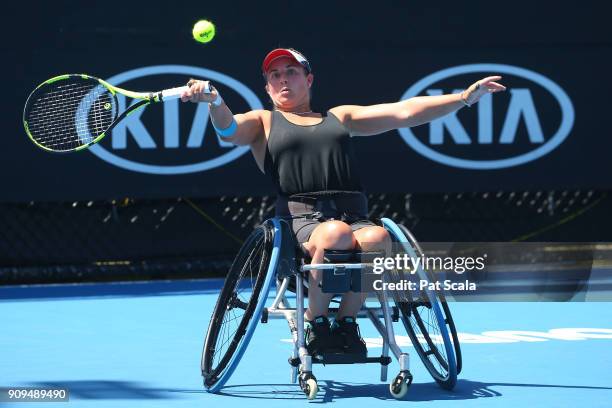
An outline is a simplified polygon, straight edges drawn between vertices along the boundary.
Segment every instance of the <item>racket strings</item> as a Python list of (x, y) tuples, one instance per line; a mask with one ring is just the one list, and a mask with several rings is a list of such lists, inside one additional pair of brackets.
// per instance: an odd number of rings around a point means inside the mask
[[(60, 108), (54, 107), (51, 115), (47, 112), (43, 112), (40, 118), (40, 122), (33, 120), (34, 134), (39, 133), (37, 140), (39, 143), (44, 144), (51, 148), (64, 146), (69, 149), (83, 144), (87, 144), (103, 131), (112, 120), (112, 114), (105, 112), (100, 114), (99, 103), (92, 102), (93, 97), (88, 97), (89, 101), (85, 101), (85, 106), (93, 106), (88, 115), (83, 113), (75, 112), (76, 100), (67, 101), (67, 106)], [(36, 125), (40, 125), (37, 132)]]
[(117, 111), (115, 99), (108, 89), (98, 83), (91, 80), (85, 80), (77, 82), (60, 81), (43, 88), (36, 96), (31, 104), (30, 110), (27, 116), (28, 128), (34, 140), (41, 145), (52, 150), (65, 151), (72, 150), (91, 143), (109, 127), (115, 118)]
[[(101, 133), (99, 129), (105, 120), (113, 115), (111, 110), (102, 111), (100, 103), (94, 103), (101, 93), (99, 89), (92, 90), (91, 85), (78, 87), (67, 85), (62, 90), (51, 92), (43, 96), (34, 106), (40, 110), (33, 110), (31, 121), (38, 125), (38, 118), (46, 131), (42, 134), (41, 141), (49, 142), (55, 139), (61, 144), (74, 142), (75, 133), (82, 138), (88, 139), (92, 136), (86, 132), (88, 124), (92, 125), (94, 135)], [(92, 107), (89, 116), (82, 111)], [(71, 135), (70, 129), (73, 124), (76, 131)], [(95, 88), (105, 89), (100, 86)], [(73, 112), (77, 113), (73, 118)], [(87, 124), (87, 119), (91, 119)]]

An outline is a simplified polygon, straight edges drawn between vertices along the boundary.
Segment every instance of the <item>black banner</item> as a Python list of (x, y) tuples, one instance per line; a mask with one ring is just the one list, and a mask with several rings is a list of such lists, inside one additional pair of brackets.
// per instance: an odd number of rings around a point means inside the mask
[[(6, 58), (15, 63), (14, 98), (2, 98), (3, 136), (0, 140), (0, 166), (4, 180), (0, 201), (79, 200), (127, 197), (153, 198), (177, 196), (258, 195), (273, 193), (271, 181), (259, 171), (247, 147), (230, 146), (218, 139), (209, 123), (206, 105), (183, 104), (176, 101), (149, 107), (124, 121), (98, 145), (87, 151), (69, 154), (50, 154), (35, 147), (24, 132), (20, 112), (30, 91), (43, 80), (64, 73), (88, 73), (130, 90), (157, 90), (184, 84), (190, 77), (212, 79), (234, 113), (269, 107), (260, 70), (261, 61), (266, 52), (278, 46), (294, 46), (308, 56), (314, 71), (313, 106), (321, 112), (341, 104), (366, 105), (397, 101), (414, 96), (455, 92), (484, 77), (500, 73), (507, 92), (484, 98), (480, 103), (422, 126), (354, 140), (367, 192), (403, 192), (482, 191), (557, 189), (612, 189), (611, 141), (607, 129), (612, 87), (606, 77), (612, 70), (612, 45), (609, 25), (601, 20), (606, 11), (591, 7), (546, 10), (514, 5), (494, 25), (487, 10), (471, 4), (460, 9), (421, 10), (420, 14), (411, 6), (383, 5), (367, 12), (347, 11), (340, 5), (327, 5), (325, 12), (302, 13), (303, 3), (285, 3), (284, 12), (272, 7), (225, 5), (207, 6), (205, 15), (193, 15), (195, 1), (154, 9), (122, 4), (121, 17), (109, 10), (93, 10), (88, 7), (23, 10), (13, 18), (14, 43)], [(217, 38), (205, 46), (190, 38), (190, 26), (200, 18), (209, 18), (217, 24)], [(547, 13), (547, 25), (537, 22), (539, 13)], [(459, 25), (453, 15), (473, 22)], [(37, 27), (36, 34), (26, 27)]]

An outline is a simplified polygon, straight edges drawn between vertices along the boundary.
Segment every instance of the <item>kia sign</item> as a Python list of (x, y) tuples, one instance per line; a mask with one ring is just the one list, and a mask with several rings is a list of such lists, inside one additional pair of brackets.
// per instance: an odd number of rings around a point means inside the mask
[[(379, 136), (351, 138), (359, 164), (360, 178), (365, 191), (372, 194), (509, 191), (533, 191), (612, 188), (610, 152), (612, 145), (605, 127), (609, 109), (607, 85), (587, 86), (588, 78), (605, 78), (612, 65), (597, 48), (543, 47), (482, 48), (478, 47), (412, 47), (409, 52), (396, 53), (387, 47), (369, 48), (365, 56), (362, 48), (349, 45), (340, 49), (313, 46), (303, 50), (317, 67), (313, 89), (313, 110), (324, 113), (335, 106), (350, 104), (369, 106), (424, 95), (436, 95), (454, 93), (485, 77), (499, 74), (507, 91), (484, 96), (477, 104), (454, 111), (429, 123), (407, 129), (393, 130)], [(55, 155), (36, 148), (23, 132), (21, 104), (4, 101), (8, 119), (0, 144), (0, 165), (4, 175), (2, 198), (6, 201), (25, 202), (40, 200), (94, 200), (125, 197), (149, 199), (176, 197), (264, 196), (276, 194), (272, 176), (263, 173), (245, 146), (233, 146), (215, 134), (206, 103), (184, 103), (175, 100), (151, 105), (130, 115), (94, 147), (75, 154)], [(234, 114), (270, 107), (261, 72), (260, 59), (269, 50), (266, 45), (245, 48), (241, 45), (224, 47), (176, 46), (164, 48), (163, 63), (155, 62), (157, 46), (143, 48), (108, 42), (121, 58), (100, 61), (98, 48), (84, 43), (79, 47), (49, 48), (37, 57), (50, 64), (31, 64), (23, 74), (15, 95), (24, 102), (33, 87), (53, 75), (77, 71), (89, 72), (127, 90), (154, 91), (183, 85), (191, 78), (211, 79)], [(118, 98), (119, 112), (134, 102), (130, 98)], [(151, 45), (165, 41), (154, 29), (150, 34)], [(360, 86), (369, 78), (376, 78), (374, 91)], [(77, 35), (66, 37), (69, 44), (83, 39)], [(330, 28), (325, 34), (333, 39), (337, 33)], [(143, 38), (131, 38), (140, 45)], [(86, 64), (96, 60), (95, 68)]]
[[(400, 134), (405, 142), (420, 154), (432, 160), (445, 165), (460, 168), (481, 170), (514, 167), (537, 159), (548, 154), (560, 145), (569, 135), (574, 123), (574, 110), (571, 100), (561, 87), (546, 77), (533, 71), (511, 65), (497, 64), (469, 64), (445, 69), (427, 76), (410, 87), (402, 96), (403, 100), (426, 93), (428, 95), (440, 95), (451, 91), (436, 88), (435, 84), (468, 74), (482, 73), (481, 77), (498, 74), (505, 75), (509, 78), (520, 78), (529, 82), (528, 87), (510, 87), (507, 92), (509, 99), (506, 109), (501, 118), (494, 118), (494, 112), (500, 114), (500, 109), (494, 110), (492, 105), (499, 101), (504, 94), (486, 95), (470, 109), (477, 111), (476, 132), (469, 133), (459, 119), (465, 115), (466, 108), (433, 121), (428, 126), (429, 134), (418, 137), (411, 128), (398, 129)], [(542, 106), (534, 96), (534, 88), (540, 88), (549, 95), (545, 103), (555, 104), (559, 109), (559, 123), (550, 131), (551, 124), (547, 123), (545, 128), (538, 111)], [(448, 146), (463, 147), (460, 151), (464, 153), (477, 148), (484, 151), (483, 158), (458, 157), (442, 150)], [(510, 151), (509, 147), (516, 149), (505, 157), (485, 158), (492, 155), (492, 149)], [(493, 123), (495, 119), (502, 122), (498, 134), (494, 134)], [(527, 137), (517, 138), (518, 128), (524, 129)], [(460, 92), (464, 89), (455, 89), (451, 92)], [(463, 83), (457, 80), (457, 84)]]
[[(88, 150), (101, 159), (117, 167), (136, 172), (165, 175), (172, 175), (199, 172), (222, 166), (238, 158), (249, 150), (249, 146), (234, 146), (217, 136), (215, 144), (222, 152), (215, 157), (192, 163), (169, 164), (157, 163), (147, 163), (130, 158), (134, 150), (170, 150), (175, 157), (180, 155), (180, 149), (207, 149), (204, 145), (206, 132), (209, 122), (209, 113), (208, 104), (202, 103), (198, 104), (193, 118), (179, 117), (181, 102), (176, 100), (163, 103), (163, 124), (156, 127), (148, 126), (143, 117), (144, 110), (137, 111), (118, 124), (112, 131), (110, 144), (96, 144)], [(118, 86), (134, 79), (175, 74), (210, 80), (218, 86), (222, 84), (230, 88), (244, 99), (251, 109), (262, 109), (262, 104), (255, 94), (246, 86), (237, 80), (219, 72), (193, 66), (173, 65), (160, 65), (135, 69), (119, 74), (107, 79), (109, 83)], [(191, 122), (191, 128), (187, 135), (180, 134), (180, 120)], [(128, 100), (123, 96), (117, 94), (120, 112), (125, 110)], [(131, 147), (127, 148), (130, 137), (132, 140)], [(212, 141), (207, 140), (208, 147)], [(215, 132), (208, 132), (209, 136)]]

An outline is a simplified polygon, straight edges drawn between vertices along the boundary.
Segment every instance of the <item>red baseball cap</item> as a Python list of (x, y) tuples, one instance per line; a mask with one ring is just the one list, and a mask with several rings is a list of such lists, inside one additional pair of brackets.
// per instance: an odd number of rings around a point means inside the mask
[(309, 63), (305, 56), (297, 51), (293, 49), (278, 48), (271, 51), (266, 55), (262, 64), (262, 70), (265, 74), (268, 69), (270, 64), (276, 59), (282, 57), (288, 57), (292, 59), (296, 62), (302, 65), (306, 70), (309, 74), (311, 72), (311, 68)]

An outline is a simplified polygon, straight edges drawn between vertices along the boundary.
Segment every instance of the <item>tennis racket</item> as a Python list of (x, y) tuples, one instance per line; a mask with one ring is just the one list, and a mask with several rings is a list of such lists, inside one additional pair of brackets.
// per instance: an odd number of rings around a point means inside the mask
[[(179, 98), (189, 87), (185, 86), (154, 92), (133, 92), (116, 87), (101, 79), (89, 75), (79, 74), (67, 74), (54, 77), (40, 84), (28, 97), (23, 114), (24, 127), (28, 137), (39, 147), (50, 152), (69, 152), (81, 150), (102, 140), (117, 124), (131, 113), (152, 103), (157, 103)], [(116, 94), (121, 94), (139, 101), (120, 113)], [(209, 93), (211, 88), (206, 88), (205, 92)]]

